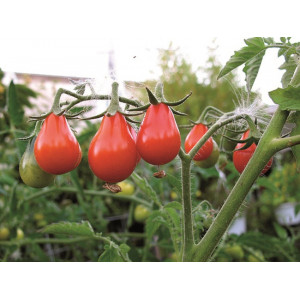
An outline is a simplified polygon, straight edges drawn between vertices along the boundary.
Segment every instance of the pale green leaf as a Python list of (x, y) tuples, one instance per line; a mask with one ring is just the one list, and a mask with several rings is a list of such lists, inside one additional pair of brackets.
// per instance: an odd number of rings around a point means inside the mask
[(300, 86), (297, 87), (289, 86), (288, 87), (283, 89), (279, 88), (270, 92), (269, 93), (269, 97), (270, 96), (274, 103), (278, 104), (282, 110), (295, 110), (299, 111), (300, 109)]
[(41, 232), (46, 233), (56, 234), (60, 234), (76, 236), (83, 236), (90, 237), (95, 236), (94, 231), (89, 222), (85, 221), (80, 222), (82, 223), (68, 222), (63, 222), (55, 223), (48, 225), (41, 230)]

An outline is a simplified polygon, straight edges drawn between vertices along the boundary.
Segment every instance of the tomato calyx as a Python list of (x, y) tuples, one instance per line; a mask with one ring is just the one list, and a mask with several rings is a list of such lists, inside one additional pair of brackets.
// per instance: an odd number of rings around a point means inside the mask
[(142, 106), (135, 108), (134, 108), (127, 110), (131, 112), (138, 111), (146, 111), (150, 106), (151, 105), (157, 105), (161, 103), (162, 103), (170, 107), (171, 111), (176, 115), (182, 116), (186, 116), (187, 114), (178, 111), (173, 108), (174, 106), (178, 106), (184, 103), (192, 94), (192, 92), (191, 92), (183, 98), (180, 100), (173, 102), (171, 102), (167, 101), (164, 95), (163, 87), (163, 83), (159, 82), (158, 82), (155, 88), (155, 92), (153, 93), (147, 86), (146, 89), (148, 95), (149, 103), (143, 106)]
[(122, 189), (119, 185), (115, 184), (109, 183), (106, 182), (103, 186), (103, 188), (104, 188), (112, 192), (113, 193), (118, 193), (122, 191)]
[(156, 178), (161, 179), (159, 178), (164, 178), (166, 176), (166, 172), (164, 170), (160, 170), (160, 171), (153, 173), (153, 176)]

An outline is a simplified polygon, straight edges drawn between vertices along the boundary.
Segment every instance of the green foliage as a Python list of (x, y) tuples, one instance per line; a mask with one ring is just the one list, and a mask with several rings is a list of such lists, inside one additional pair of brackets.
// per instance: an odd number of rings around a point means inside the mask
[(289, 86), (287, 88), (283, 89), (279, 88), (273, 91), (269, 92), (270, 97), (271, 97), (274, 102), (275, 103), (279, 105), (282, 110), (289, 110), (287, 111), (295, 110), (299, 111), (300, 109), (300, 86), (297, 87)]
[(95, 235), (94, 231), (89, 222), (85, 221), (84, 221), (80, 223), (71, 222), (67, 222), (53, 223), (49, 225), (48, 225), (40, 231), (44, 233), (59, 234), (75, 236), (84, 236), (91, 237)]

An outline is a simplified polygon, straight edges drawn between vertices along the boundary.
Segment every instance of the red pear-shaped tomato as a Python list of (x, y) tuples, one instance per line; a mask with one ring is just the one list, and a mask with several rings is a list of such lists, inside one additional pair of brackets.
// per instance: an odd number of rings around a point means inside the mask
[[(208, 129), (205, 125), (200, 123), (194, 126), (187, 136), (185, 142), (185, 150), (187, 153), (191, 150), (207, 131)], [(205, 160), (210, 156), (213, 150), (213, 141), (211, 137), (210, 137), (199, 150), (196, 154), (193, 159), (196, 161), (200, 161)]]
[[(127, 122), (129, 130), (132, 136), (134, 141), (136, 142), (137, 136), (137, 134), (134, 128), (128, 123)], [(140, 157), (139, 153), (137, 153), (137, 160), (136, 164), (138, 164), (141, 159), (141, 155)]]
[[(257, 147), (255, 143), (251, 145), (246, 149), (238, 150), (242, 148), (243, 146), (244, 148), (245, 143), (238, 143), (235, 149), (238, 151), (234, 151), (233, 154), (233, 162), (236, 169), (239, 173), (242, 173), (251, 158)], [(262, 171), (260, 175), (262, 175), (266, 173), (270, 168), (272, 164), (273, 160), (273, 158), (271, 158)], [(240, 140), (244, 140), (248, 138), (250, 130), (247, 130), (243, 135)]]
[(80, 146), (66, 120), (65, 116), (58, 116), (52, 113), (45, 119), (45, 120), (35, 142), (34, 148), (34, 152), (36, 160), (41, 169), (48, 173), (57, 175), (66, 173), (76, 168), (79, 164), (81, 160), (82, 154)]
[(91, 170), (97, 177), (106, 182), (111, 183), (116, 183), (122, 181), (131, 175), (135, 168), (137, 161), (137, 151), (135, 142), (129, 130), (128, 125), (123, 115), (118, 112), (113, 116), (104, 116), (98, 131), (91, 142), (88, 153), (88, 159)]
[(166, 104), (160, 103), (155, 105), (151, 105), (147, 110), (139, 131), (137, 137), (137, 149), (142, 158), (147, 162), (153, 165), (163, 165), (173, 160), (177, 155), (179, 153), (181, 142), (180, 134), (174, 117), (169, 107)]

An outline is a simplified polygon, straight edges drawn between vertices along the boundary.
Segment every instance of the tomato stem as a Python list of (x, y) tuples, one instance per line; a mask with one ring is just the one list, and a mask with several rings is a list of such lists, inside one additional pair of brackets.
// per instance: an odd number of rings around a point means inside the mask
[(120, 110), (119, 103), (119, 99), (118, 90), (119, 84), (117, 82), (113, 82), (112, 84), (111, 101), (109, 107), (107, 109), (107, 116), (113, 116), (118, 112), (116, 111)]
[(261, 172), (267, 163), (277, 150), (272, 143), (276, 138), (280, 137), (281, 132), (289, 113), (278, 108), (270, 122), (265, 132), (259, 142), (255, 152), (229, 195), (220, 211), (212, 224), (200, 242), (196, 246), (193, 255), (193, 261), (207, 261), (220, 241), (239, 209), (254, 182)]

